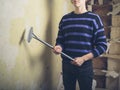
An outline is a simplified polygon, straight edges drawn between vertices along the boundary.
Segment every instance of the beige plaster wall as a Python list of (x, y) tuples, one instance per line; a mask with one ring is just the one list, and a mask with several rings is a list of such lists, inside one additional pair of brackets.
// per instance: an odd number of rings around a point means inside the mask
[(39, 42), (33, 39), (32, 39), (30, 43), (27, 43), (25, 39), (25, 31), (31, 26), (33, 27), (34, 31), (34, 32), (37, 36), (51, 44), (55, 45), (55, 40), (57, 33), (58, 28), (58, 24), (62, 16), (63, 15), (71, 10), (71, 6), (69, 1), (61, 0), (0, 0), (0, 52), (0, 90), (55, 90), (57, 87), (59, 80), (61, 69), (61, 63), (60, 56), (57, 56), (52, 53), (51, 54), (51, 49), (48, 48)]

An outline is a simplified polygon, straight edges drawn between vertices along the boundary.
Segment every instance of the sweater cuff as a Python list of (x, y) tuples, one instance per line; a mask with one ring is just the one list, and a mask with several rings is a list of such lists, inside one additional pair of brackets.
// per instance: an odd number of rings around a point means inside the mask
[(93, 50), (91, 53), (93, 54), (94, 58), (98, 57), (100, 55), (96, 52), (98, 51)]

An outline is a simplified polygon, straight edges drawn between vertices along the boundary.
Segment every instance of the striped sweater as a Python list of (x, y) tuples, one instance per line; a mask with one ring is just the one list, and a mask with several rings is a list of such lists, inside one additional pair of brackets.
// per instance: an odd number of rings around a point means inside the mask
[[(94, 57), (96, 57), (100, 55), (105, 52), (107, 48), (106, 37), (104, 34), (104, 29), (103, 24), (99, 16), (99, 15), (96, 14), (89, 11), (90, 12), (88, 12), (81, 14), (76, 14), (73, 12), (70, 13), (63, 16), (59, 24), (59, 27), (58, 36), (56, 40), (56, 45), (61, 45), (62, 49), (63, 47), (63, 52), (69, 55), (74, 58), (77, 57), (79, 57), (91, 52), (92, 54), (93, 52)], [(62, 56), (64, 60), (65, 57)]]

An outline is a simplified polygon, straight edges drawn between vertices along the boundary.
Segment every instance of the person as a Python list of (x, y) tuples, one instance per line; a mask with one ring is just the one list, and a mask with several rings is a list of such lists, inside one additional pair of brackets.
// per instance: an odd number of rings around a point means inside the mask
[(87, 10), (86, 4), (88, 0), (71, 0), (71, 1), (75, 8), (75, 10), (69, 13), (64, 15), (61, 20), (59, 24), (59, 28), (58, 35), (56, 39), (56, 43), (53, 50), (54, 53), (59, 54), (62, 52), (63, 52), (72, 57), (74, 60), (72, 61), (66, 57), (62, 55), (61, 54), (62, 60), (62, 65), (63, 81), (64, 89), (67, 90), (75, 90), (76, 88), (76, 82), (77, 80), (80, 88), (80, 90), (92, 90), (92, 85), (93, 77), (94, 73), (93, 72), (92, 59), (99, 56), (105, 52), (107, 48), (106, 35), (105, 37), (104, 31), (104, 27), (100, 17), (99, 16), (99, 15)]

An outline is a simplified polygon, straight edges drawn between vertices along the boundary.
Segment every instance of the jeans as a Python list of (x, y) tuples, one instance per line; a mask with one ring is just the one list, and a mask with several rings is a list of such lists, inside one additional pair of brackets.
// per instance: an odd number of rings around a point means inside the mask
[(93, 78), (93, 74), (92, 61), (91, 60), (86, 62), (81, 66), (77, 66), (73, 65), (70, 63), (63, 62), (62, 66), (63, 76), (63, 81), (64, 89), (67, 90), (76, 90), (76, 82), (77, 80), (80, 88), (80, 90), (92, 90), (92, 84)]

